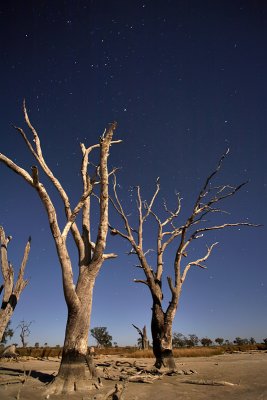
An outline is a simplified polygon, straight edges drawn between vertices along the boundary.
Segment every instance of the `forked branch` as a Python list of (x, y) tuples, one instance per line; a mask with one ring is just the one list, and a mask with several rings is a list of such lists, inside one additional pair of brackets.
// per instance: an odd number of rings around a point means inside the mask
[(202, 264), (207, 260), (211, 253), (213, 249), (218, 243), (219, 242), (216, 242), (211, 245), (211, 246), (207, 248), (207, 250), (206, 254), (202, 257), (194, 261), (189, 262), (184, 269), (184, 270), (181, 277), (181, 283), (183, 283), (189, 270), (190, 270), (191, 266), (195, 266), (199, 267), (203, 269), (206, 269), (206, 266)]

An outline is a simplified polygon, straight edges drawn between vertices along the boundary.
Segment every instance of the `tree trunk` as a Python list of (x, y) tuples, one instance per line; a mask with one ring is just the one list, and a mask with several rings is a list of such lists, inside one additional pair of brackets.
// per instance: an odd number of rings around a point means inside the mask
[(0, 309), (0, 341), (2, 340), (4, 333), (9, 321), (10, 321), (13, 311), (13, 310), (10, 304), (9, 303), (5, 309)]
[(92, 379), (98, 378), (93, 361), (92, 356), (88, 354), (88, 339), (90, 323), (90, 319), (92, 306), (92, 299), (94, 282), (90, 282), (89, 288), (87, 284), (87, 291), (85, 291), (80, 304), (80, 307), (68, 308), (68, 318), (66, 327), (65, 338), (61, 362), (58, 374), (51, 384), (48, 387), (46, 394), (64, 394), (78, 391), (81, 392), (87, 392), (98, 384)]
[(169, 368), (171, 371), (176, 369), (175, 361), (173, 356), (172, 347), (172, 322), (167, 321), (167, 317), (162, 308), (161, 304), (155, 300), (152, 309), (152, 316), (151, 327), (153, 342), (153, 352), (156, 359), (155, 367), (159, 369), (163, 366)]
[(149, 342), (147, 336), (146, 330), (146, 326), (145, 325), (142, 331), (139, 327), (135, 326), (137, 325), (132, 324), (133, 326), (138, 332), (141, 338), (141, 349), (144, 350), (149, 348)]
[(142, 338), (142, 347), (144, 350), (149, 348), (149, 341), (147, 337), (146, 326), (143, 327)]
[(0, 288), (0, 295), (3, 293), (0, 312), (0, 341), (1, 341), (6, 328), (11, 318), (21, 294), (29, 281), (24, 279), (24, 273), (28, 258), (30, 250), (31, 237), (29, 238), (24, 250), (23, 259), (19, 269), (18, 277), (16, 282), (14, 282), (14, 269), (12, 265), (8, 260), (8, 245), (12, 237), (10, 236), (6, 237), (3, 227), (0, 227), (0, 242), (1, 246), (0, 250), (1, 266), (1, 270), (3, 278), (3, 283)]

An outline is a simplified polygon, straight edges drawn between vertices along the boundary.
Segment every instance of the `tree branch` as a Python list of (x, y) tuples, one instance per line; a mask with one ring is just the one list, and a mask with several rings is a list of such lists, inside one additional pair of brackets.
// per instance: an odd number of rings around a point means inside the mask
[(109, 197), (112, 204), (115, 209), (122, 218), (124, 222), (125, 226), (125, 229), (128, 234), (123, 236), (123, 234), (119, 231), (115, 229), (114, 231), (115, 235), (117, 233), (132, 243), (135, 242), (132, 233), (132, 228), (130, 227), (128, 219), (124, 211), (121, 203), (118, 196), (117, 192), (117, 188), (116, 175), (114, 175), (113, 184), (113, 191), (115, 198), (115, 202), (110, 195), (110, 197)]
[(83, 194), (80, 200), (74, 209), (67, 222), (63, 230), (62, 235), (62, 239), (65, 241), (67, 237), (69, 231), (77, 216), (79, 212), (82, 208), (87, 199), (91, 194), (93, 189), (93, 187), (92, 185), (88, 185), (86, 190)]
[(187, 264), (183, 272), (181, 279), (181, 283), (183, 283), (185, 279), (188, 272), (192, 265), (200, 267), (205, 269), (206, 267), (202, 265), (203, 261), (204, 263), (210, 255), (213, 249), (218, 243), (219, 242), (216, 242), (211, 245), (211, 246), (207, 248), (207, 252), (203, 257), (191, 262)]
[(148, 282), (148, 281), (138, 279), (134, 279), (134, 282), (137, 283), (142, 283), (148, 286), (150, 286)]
[[(74, 288), (72, 270), (70, 260), (67, 263), (65, 257), (62, 253), (67, 252), (65, 245), (62, 247), (63, 244), (60, 231), (57, 220), (57, 216), (56, 211), (52, 202), (43, 184), (39, 182), (34, 185), (32, 177), (22, 168), (17, 165), (11, 160), (7, 157), (0, 153), (0, 161), (4, 163), (8, 167), (25, 179), (25, 181), (35, 188), (46, 210), (51, 229), (57, 248), (62, 268), (63, 274), (63, 280), (65, 293), (68, 298), (75, 298), (76, 294)], [(78, 297), (76, 300), (78, 301)]]
[(100, 217), (98, 229), (98, 233), (94, 252), (92, 260), (96, 261), (97, 259), (101, 259), (106, 245), (106, 238), (108, 230), (108, 215), (109, 195), (108, 190), (109, 178), (108, 174), (107, 161), (109, 154), (109, 150), (114, 132), (116, 128), (116, 122), (111, 124), (100, 141), (100, 175), (101, 179), (100, 190)]
[(176, 294), (176, 290), (174, 286), (173, 285), (172, 279), (169, 275), (167, 278), (167, 281), (171, 292), (173, 296)]
[(18, 297), (27, 285), (28, 284), (28, 280), (24, 280), (24, 274), (26, 266), (28, 259), (31, 246), (31, 238), (30, 236), (25, 247), (24, 252), (23, 258), (21, 263), (18, 275), (18, 278), (15, 287), (14, 291)]
[[(24, 118), (27, 125), (33, 135), (36, 150), (35, 151), (27, 138), (25, 133), (21, 128), (15, 127), (15, 128), (22, 136), (28, 147), (36, 159), (39, 163), (43, 171), (48, 177), (51, 181), (57, 190), (64, 204), (65, 212), (67, 219), (70, 218), (72, 213), (68, 196), (58, 179), (54, 175), (50, 168), (48, 166), (43, 156), (42, 151), (40, 139), (35, 129), (31, 123), (27, 112), (25, 100), (23, 102), (23, 108)], [(82, 239), (79, 230), (74, 222), (71, 227), (72, 234), (80, 254), (80, 257), (83, 257), (84, 251), (84, 247)]]
[(108, 253), (103, 255), (103, 259), (107, 259), (116, 258), (118, 257), (118, 255), (114, 253)]
[(153, 195), (149, 204), (147, 204), (146, 208), (147, 212), (146, 213), (143, 217), (143, 223), (149, 215), (151, 211), (156, 198), (160, 190), (160, 181), (159, 176), (156, 181), (156, 189)]
[(181, 202), (182, 198), (181, 198), (179, 193), (177, 193), (177, 207), (175, 211), (174, 212), (170, 211), (167, 207), (166, 201), (164, 201), (164, 207), (166, 212), (170, 214), (170, 217), (165, 220), (162, 224), (162, 226), (164, 226), (171, 222), (176, 218), (177, 218), (181, 210)]
[(189, 239), (191, 241), (190, 239), (196, 239), (198, 234), (204, 232), (215, 230), (220, 230), (229, 227), (247, 226), (252, 227), (259, 227), (263, 225), (259, 224), (256, 224), (245, 222), (239, 222), (235, 223), (225, 223), (220, 225), (216, 225), (208, 227), (206, 227), (195, 230), (193, 234), (192, 233)]

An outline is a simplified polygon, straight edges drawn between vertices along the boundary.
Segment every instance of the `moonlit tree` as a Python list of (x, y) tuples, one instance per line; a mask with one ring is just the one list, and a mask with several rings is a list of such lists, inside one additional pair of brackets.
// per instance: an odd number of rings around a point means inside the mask
[[(62, 280), (65, 300), (67, 305), (68, 314), (62, 358), (58, 374), (47, 391), (47, 395), (89, 390), (92, 386), (92, 379), (96, 374), (92, 360), (87, 353), (93, 293), (96, 278), (103, 263), (107, 259), (116, 257), (114, 253), (104, 254), (108, 229), (109, 183), (108, 159), (111, 145), (121, 141), (113, 141), (113, 134), (116, 128), (116, 123), (111, 123), (100, 138), (99, 142), (88, 147), (81, 143), (82, 160), (81, 165), (82, 193), (76, 205), (72, 207), (68, 194), (49, 166), (44, 156), (39, 136), (29, 118), (24, 101), (23, 108), (25, 122), (32, 138), (30, 140), (22, 128), (14, 127), (23, 139), (30, 153), (36, 158), (37, 165), (32, 166), (31, 171), (27, 171), (6, 156), (0, 153), (0, 161), (24, 179), (38, 195), (46, 211), (47, 216), (62, 272)], [(51, 187), (47, 184), (42, 182), (42, 175), (46, 176), (50, 181), (52, 189), (56, 189), (62, 201), (62, 208), (56, 206), (50, 197)], [(77, 248), (78, 256), (77, 263), (71, 260), (67, 243), (67, 238), (70, 233)], [(96, 237), (94, 241), (91, 234), (91, 216), (94, 211), (99, 217)], [(97, 165), (91, 164), (88, 159), (92, 152), (98, 152), (98, 160)], [(58, 221), (58, 215), (63, 208), (66, 219), (62, 227)], [(91, 195), (96, 192), (97, 199), (95, 210), (91, 208)], [(73, 276), (73, 267), (75, 263), (78, 268), (78, 277), (75, 283)], [(76, 216), (81, 212), (81, 227), (76, 221)]]
[[(215, 177), (221, 169), (222, 163), (228, 152), (228, 150), (221, 158), (216, 169), (206, 179), (193, 204), (192, 210), (182, 224), (177, 225), (177, 221), (180, 214), (182, 203), (181, 197), (177, 193), (177, 207), (171, 211), (164, 200), (163, 211), (161, 215), (155, 211), (155, 205), (160, 189), (160, 181), (158, 177), (156, 184), (156, 189), (149, 202), (143, 200), (140, 187), (136, 187), (137, 217), (136, 221), (131, 214), (127, 214), (120, 200), (117, 188), (116, 175), (114, 175), (114, 191), (111, 201), (123, 223), (123, 227), (110, 226), (111, 234), (119, 236), (130, 244), (130, 255), (135, 255), (139, 260), (137, 267), (143, 271), (145, 279), (135, 279), (136, 283), (141, 283), (147, 286), (152, 298), (152, 306), (151, 329), (153, 341), (153, 351), (156, 359), (155, 367), (168, 366), (171, 370), (176, 368), (172, 350), (172, 327), (184, 283), (190, 270), (195, 267), (205, 269), (205, 263), (218, 243), (215, 242), (207, 246), (200, 257), (195, 259), (190, 250), (196, 242), (205, 237), (208, 232), (221, 230), (230, 227), (257, 226), (247, 222), (239, 222), (214, 224), (210, 223), (214, 214), (222, 214), (221, 203), (235, 195), (246, 183), (234, 186), (228, 184), (218, 185), (213, 184)], [(156, 255), (155, 266), (150, 265), (149, 252), (145, 245), (144, 225), (149, 223), (149, 218), (153, 218), (156, 223), (155, 236), (155, 249)], [(168, 266), (164, 262), (166, 251), (169, 247), (173, 253), (173, 276), (166, 276), (170, 294), (170, 302), (165, 310), (163, 306), (163, 293), (162, 284), (164, 271), (169, 270)]]

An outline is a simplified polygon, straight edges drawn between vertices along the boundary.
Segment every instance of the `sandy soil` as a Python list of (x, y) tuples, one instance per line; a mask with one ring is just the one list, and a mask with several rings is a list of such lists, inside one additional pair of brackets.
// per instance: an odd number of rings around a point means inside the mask
[[(189, 375), (163, 376), (160, 380), (156, 380), (153, 384), (137, 383), (128, 382), (124, 395), (124, 400), (143, 400), (147, 399), (160, 400), (238, 400), (267, 400), (267, 352), (251, 352), (249, 353), (236, 353), (210, 357), (188, 358), (181, 358), (176, 360), (178, 369), (186, 371), (194, 370), (195, 374)], [(47, 360), (27, 360), (0, 362), (0, 400), (14, 399), (29, 400), (42, 399), (45, 386), (51, 378), (51, 374), (56, 374), (59, 366), (59, 360), (55, 359)], [(76, 393), (69, 396), (50, 396), (50, 399), (67, 400), (92, 400), (96, 394), (106, 393), (113, 388), (116, 382), (108, 380), (103, 380), (104, 387), (99, 391), (93, 390), (87, 394)], [(96, 363), (113, 362), (120, 360), (133, 362), (151, 369), (153, 363), (153, 359), (138, 359), (120, 358), (112, 356), (101, 356), (96, 359)], [(224, 386), (204, 385), (187, 383), (191, 381), (225, 381), (235, 384), (234, 386)], [(24, 384), (16, 383), (25, 371), (30, 375)]]

